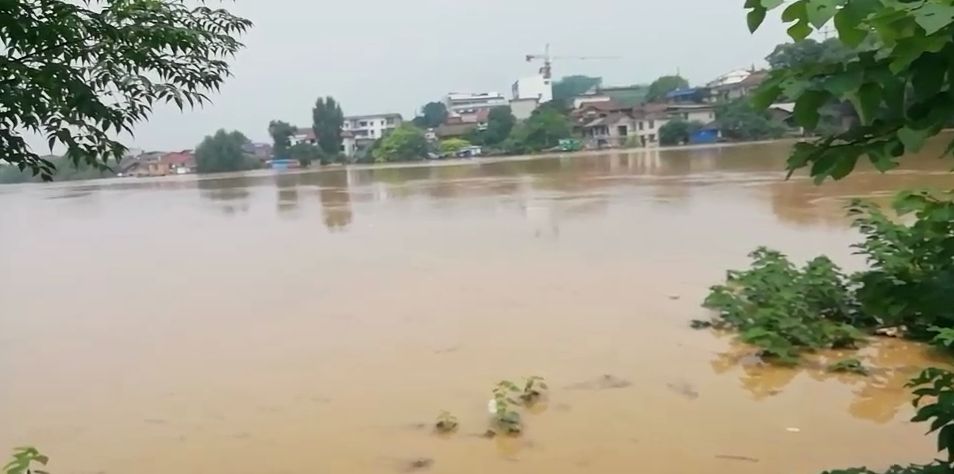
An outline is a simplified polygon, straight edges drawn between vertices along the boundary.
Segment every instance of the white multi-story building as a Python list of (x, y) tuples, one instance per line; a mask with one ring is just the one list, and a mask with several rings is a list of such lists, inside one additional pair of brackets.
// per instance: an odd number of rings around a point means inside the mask
[(452, 115), (458, 115), (462, 113), (472, 112), (478, 109), (495, 107), (508, 105), (508, 100), (501, 94), (497, 92), (471, 93), (451, 92), (445, 96), (444, 102), (448, 112)]
[(514, 100), (531, 99), (537, 99), (539, 104), (550, 102), (553, 98), (552, 87), (551, 80), (540, 74), (519, 79), (512, 86), (512, 96)]
[(349, 116), (344, 118), (342, 130), (349, 132), (358, 141), (367, 139), (376, 140), (383, 137), (386, 132), (394, 129), (401, 125), (403, 119), (400, 114), (392, 113), (386, 113), (384, 114), (379, 114), (355, 116)]
[(375, 141), (383, 137), (390, 131), (400, 126), (403, 122), (402, 115), (395, 113), (378, 114), (344, 117), (342, 128), (342, 153), (349, 157), (353, 156), (360, 149), (364, 149)]

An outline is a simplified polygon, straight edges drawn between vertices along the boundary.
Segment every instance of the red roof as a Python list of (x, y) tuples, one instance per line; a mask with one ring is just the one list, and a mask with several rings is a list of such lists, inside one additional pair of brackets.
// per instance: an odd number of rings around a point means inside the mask
[(194, 156), (192, 150), (186, 150), (179, 152), (172, 152), (164, 154), (160, 159), (161, 161), (173, 166), (182, 166), (194, 163)]

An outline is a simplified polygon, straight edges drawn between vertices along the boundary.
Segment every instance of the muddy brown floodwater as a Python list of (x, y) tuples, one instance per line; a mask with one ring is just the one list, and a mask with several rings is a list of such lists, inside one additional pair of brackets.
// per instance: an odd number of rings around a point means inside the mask
[[(707, 315), (698, 305), (726, 268), (741, 267), (752, 248), (766, 243), (800, 259), (827, 252), (848, 269), (861, 265), (848, 246), (857, 239), (840, 210), (849, 197), (882, 199), (904, 185), (954, 186), (937, 149), (906, 161), (906, 168), (883, 176), (864, 168), (844, 182), (815, 187), (807, 179), (782, 180), (788, 143), (676, 151), (643, 151), (427, 166), (129, 180), (0, 187), (0, 452), (28, 443), (50, 454), (56, 474), (87, 473), (500, 473), (814, 473), (826, 468), (931, 460), (934, 443), (913, 423), (904, 380), (932, 361), (923, 348), (892, 340), (871, 345), (863, 356), (878, 368), (874, 377), (827, 376), (820, 369), (774, 369), (750, 365), (749, 350), (726, 337), (688, 328), (689, 320)], [(490, 390), (499, 379), (541, 374), (553, 388), (548, 404), (526, 414), (526, 433), (519, 439), (482, 439)], [(425, 428), (442, 409), (457, 415), (462, 426), (456, 436), (436, 437)]]

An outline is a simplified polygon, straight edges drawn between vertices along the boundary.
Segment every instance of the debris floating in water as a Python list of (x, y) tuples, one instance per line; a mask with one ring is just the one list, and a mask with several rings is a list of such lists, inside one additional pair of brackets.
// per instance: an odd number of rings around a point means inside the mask
[(800, 428), (794, 427), (790, 427), (786, 428), (786, 431), (794, 433), (797, 433), (801, 431)]

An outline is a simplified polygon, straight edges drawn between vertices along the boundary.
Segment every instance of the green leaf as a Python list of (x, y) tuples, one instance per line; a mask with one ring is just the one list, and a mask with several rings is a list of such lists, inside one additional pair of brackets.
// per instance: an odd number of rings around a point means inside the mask
[(858, 159), (860, 155), (860, 151), (855, 146), (850, 149), (843, 149), (835, 163), (829, 171), (830, 176), (835, 180), (839, 180), (845, 177), (852, 172), (856, 165)]
[(761, 0), (761, 6), (768, 10), (771, 10), (783, 4), (785, 0)]
[(796, 41), (801, 41), (808, 37), (811, 33), (812, 29), (809, 23), (806, 19), (802, 19), (797, 23), (789, 28), (787, 30), (788, 35)]
[(878, 84), (869, 82), (862, 85), (855, 94), (850, 94), (849, 98), (853, 104), (863, 125), (869, 125), (872, 121), (878, 109), (881, 99), (881, 89)]
[(807, 20), (807, 10), (806, 8), (807, 0), (798, 0), (787, 7), (783, 12), (781, 16), (782, 20), (786, 23), (803, 20)]
[(911, 81), (916, 98), (921, 99), (931, 98), (939, 92), (943, 86), (948, 67), (947, 62), (937, 54), (926, 53), (912, 63), (912, 69), (913, 73)]
[(908, 127), (904, 127), (897, 131), (898, 138), (904, 146), (907, 152), (918, 152), (923, 147), (924, 143), (930, 134), (930, 130), (915, 130)]
[(753, 33), (758, 30), (759, 27), (765, 19), (767, 11), (765, 7), (760, 5), (753, 8), (747, 15), (747, 24), (750, 32)]
[(820, 117), (819, 108), (831, 97), (826, 91), (809, 90), (803, 93), (796, 101), (793, 114), (798, 124), (810, 130), (816, 128)]
[(864, 78), (864, 74), (862, 70), (858, 68), (853, 68), (846, 71), (829, 77), (824, 81), (823, 85), (833, 96), (842, 97), (849, 93), (857, 90), (861, 85)]
[(807, 6), (807, 16), (810, 23), (817, 29), (821, 28), (834, 16), (836, 11), (835, 6), (837, 0), (809, 0)]
[(853, 18), (847, 9), (843, 9), (834, 15), (834, 25), (839, 35), (839, 39), (846, 45), (850, 47), (856, 47), (860, 45), (867, 36), (867, 31), (857, 28), (858, 23), (857, 19)]
[(913, 12), (915, 22), (924, 29), (927, 35), (931, 35), (951, 24), (954, 20), (954, 6), (933, 2), (929, 2)]
[(782, 91), (781, 87), (777, 84), (772, 85), (770, 84), (763, 84), (752, 96), (750, 101), (753, 108), (764, 110), (773, 104), (777, 98), (781, 95)]

